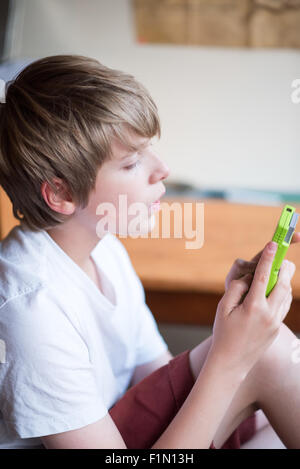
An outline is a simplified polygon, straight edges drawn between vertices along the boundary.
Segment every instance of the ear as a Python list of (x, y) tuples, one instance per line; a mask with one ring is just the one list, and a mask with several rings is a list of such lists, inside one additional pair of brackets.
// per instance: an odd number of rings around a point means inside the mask
[(45, 201), (50, 208), (55, 211), (66, 215), (70, 215), (74, 213), (76, 207), (70, 196), (66, 183), (62, 179), (58, 178), (54, 178), (52, 181), (56, 188), (54, 192), (48, 181), (44, 181), (41, 186), (41, 193)]

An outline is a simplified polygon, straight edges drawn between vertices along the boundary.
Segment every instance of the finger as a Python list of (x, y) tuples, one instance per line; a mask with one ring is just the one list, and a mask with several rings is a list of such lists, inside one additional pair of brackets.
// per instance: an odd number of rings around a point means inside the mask
[(248, 272), (254, 272), (256, 268), (257, 264), (257, 262), (253, 261), (246, 261), (242, 259), (238, 259), (238, 270), (243, 274), (247, 273)]
[(226, 290), (228, 289), (230, 284), (232, 280), (238, 279), (247, 274), (248, 273), (254, 273), (257, 265), (257, 263), (240, 260), (237, 261), (237, 266), (233, 267), (231, 272), (228, 275), (225, 282), (225, 286)]
[(300, 242), (300, 232), (295, 232), (292, 237), (291, 244), (293, 243), (297, 243)]
[(259, 260), (262, 254), (263, 250), (262, 249), (259, 253), (254, 256), (251, 260), (251, 262), (256, 262), (256, 264)]
[(291, 292), (290, 291), (283, 303), (281, 308), (280, 309), (280, 321), (283, 322), (289, 311), (293, 300), (293, 297)]
[[(300, 242), (300, 232), (295, 232), (292, 237), (291, 242), (291, 244), (294, 244)], [(262, 250), (252, 258), (251, 261), (258, 262), (262, 254), (263, 250)]]
[(291, 269), (289, 265), (289, 261), (284, 260), (281, 265), (277, 281), (268, 298), (268, 302), (271, 308), (275, 308), (282, 304), (285, 300), (290, 290), (291, 286), (290, 284), (292, 275)]
[(227, 291), (229, 287), (231, 281), (234, 279), (240, 278), (240, 277), (245, 274), (241, 273), (243, 269), (243, 265), (245, 261), (242, 259), (236, 259), (231, 268), (225, 280), (225, 291)]
[(225, 280), (225, 289), (227, 290), (232, 280), (237, 279), (238, 279), (248, 273), (254, 272), (256, 267), (257, 263), (249, 261), (246, 261), (242, 259), (237, 259), (233, 265), (233, 266), (231, 270)]
[[(265, 298), (265, 295), (270, 275), (271, 269), (275, 256), (278, 246), (276, 242), (269, 242), (265, 247), (259, 260), (255, 271), (254, 276), (250, 290), (248, 295), (249, 301)], [(276, 247), (274, 251), (271, 250), (272, 247)]]
[(242, 299), (249, 289), (253, 278), (253, 274), (249, 273), (239, 279), (235, 279), (231, 282), (227, 291), (224, 295), (222, 299), (222, 306), (224, 313), (228, 314), (239, 304), (240, 304)]

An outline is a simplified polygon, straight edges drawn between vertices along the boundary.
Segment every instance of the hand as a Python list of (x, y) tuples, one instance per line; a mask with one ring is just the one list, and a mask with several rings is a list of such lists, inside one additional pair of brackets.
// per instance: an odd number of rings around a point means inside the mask
[(292, 300), (290, 283), (295, 271), (295, 266), (288, 261), (284, 261), (280, 270), (277, 283), (267, 298), (265, 294), (275, 253), (270, 252), (267, 245), (262, 251), (254, 274), (248, 274), (238, 279), (232, 280), (227, 290), (218, 305), (213, 330), (212, 343), (209, 355), (221, 363), (223, 368), (237, 372), (243, 379), (261, 356), (277, 336), (282, 322), (286, 316)]
[[(240, 278), (246, 274), (250, 273), (254, 273), (258, 262), (262, 254), (263, 250), (262, 250), (252, 258), (250, 262), (240, 258), (236, 259), (231, 268), (225, 280), (225, 293), (228, 289), (231, 281)], [(292, 238), (291, 243), (300, 243), (300, 232), (295, 232)]]

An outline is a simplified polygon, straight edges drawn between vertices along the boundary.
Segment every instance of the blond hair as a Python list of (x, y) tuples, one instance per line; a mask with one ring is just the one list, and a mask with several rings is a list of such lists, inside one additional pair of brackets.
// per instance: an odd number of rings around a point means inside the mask
[(8, 83), (5, 104), (0, 104), (0, 183), (12, 202), (14, 216), (34, 231), (50, 228), (65, 221), (69, 217), (51, 209), (45, 201), (41, 193), (41, 185), (46, 180), (55, 192), (54, 178), (59, 178), (66, 182), (73, 201), (83, 209), (87, 205), (90, 192), (94, 189), (98, 170), (105, 160), (113, 158), (111, 149), (113, 138), (119, 140), (131, 150), (135, 150), (126, 136), (130, 130), (140, 136), (150, 138), (156, 135), (160, 138), (160, 124), (156, 105), (145, 88), (131, 75), (106, 67), (94, 59), (77, 55), (57, 55), (40, 59), (32, 63), (19, 73), (16, 78)]

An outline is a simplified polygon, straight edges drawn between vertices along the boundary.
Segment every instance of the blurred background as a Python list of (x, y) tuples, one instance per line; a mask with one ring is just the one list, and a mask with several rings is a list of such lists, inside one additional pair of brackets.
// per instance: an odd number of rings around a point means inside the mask
[[(57, 54), (79, 54), (94, 57), (107, 66), (131, 73), (148, 88), (158, 107), (162, 125), (162, 136), (156, 147), (172, 171), (166, 184), (168, 195), (219, 198), (239, 203), (273, 205), (289, 202), (300, 202), (300, 141), (299, 134), (300, 104), (292, 100), (293, 84), (300, 76), (300, 1), (293, 0), (84, 0), (0, 0), (0, 79), (9, 80), (28, 63), (37, 58)], [(211, 328), (185, 325), (159, 324), (160, 329), (175, 354), (196, 344), (211, 333)]]

